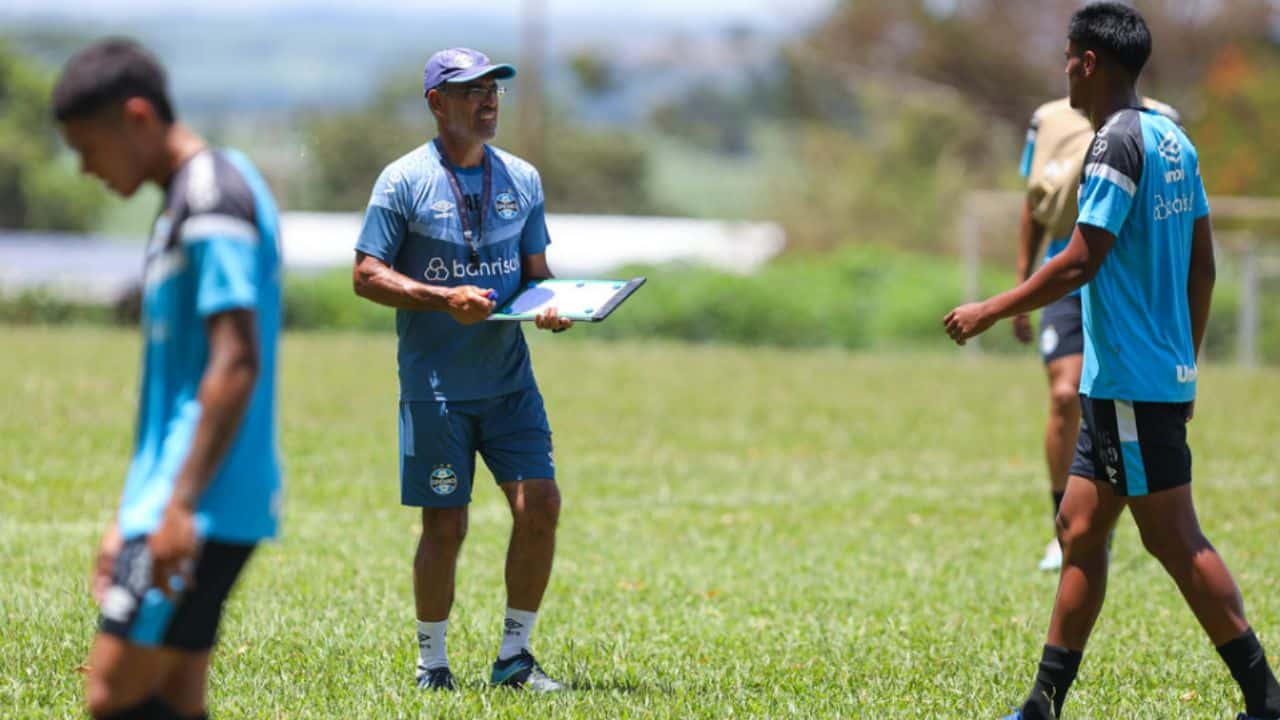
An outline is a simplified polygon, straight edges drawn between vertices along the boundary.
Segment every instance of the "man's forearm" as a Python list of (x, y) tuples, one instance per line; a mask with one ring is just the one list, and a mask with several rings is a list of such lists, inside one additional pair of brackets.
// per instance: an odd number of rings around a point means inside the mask
[[(210, 323), (224, 323), (211, 331), (209, 364), (202, 378), (198, 391), (198, 400), (201, 410), (190, 448), (177, 476), (171, 501), (189, 509), (195, 509), (234, 440), (253, 393), (259, 371), (254, 322), (250, 319), (233, 320), (220, 318)], [(230, 350), (220, 346), (229, 341), (236, 346)]]
[(988, 311), (998, 320), (1029, 312), (1045, 306), (1083, 286), (1090, 279), (1087, 264), (1074, 259), (1064, 252), (1053, 258), (1025, 281), (1013, 288), (986, 301)]
[(357, 265), (355, 272), (355, 290), (358, 295), (374, 302), (399, 309), (426, 311), (444, 311), (448, 309), (448, 296), (449, 288), (417, 282), (385, 265), (370, 266), (362, 263)]

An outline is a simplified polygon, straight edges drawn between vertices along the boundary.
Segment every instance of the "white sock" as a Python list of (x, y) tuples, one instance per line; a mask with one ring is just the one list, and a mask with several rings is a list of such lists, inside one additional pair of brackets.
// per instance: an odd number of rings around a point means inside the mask
[(502, 642), (498, 654), (498, 660), (505, 660), (511, 658), (528, 649), (528, 641), (538, 613), (508, 608), (507, 607)]
[(417, 621), (417, 636), (419, 651), (417, 670), (419, 674), (432, 669), (449, 666), (446, 649), (446, 636), (448, 619), (437, 622)]

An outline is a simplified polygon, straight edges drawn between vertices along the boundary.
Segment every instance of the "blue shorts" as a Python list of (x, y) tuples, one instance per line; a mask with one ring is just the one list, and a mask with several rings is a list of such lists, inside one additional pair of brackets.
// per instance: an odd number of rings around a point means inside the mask
[(550, 429), (541, 394), (535, 385), (526, 389), (495, 398), (471, 401), (441, 401), (401, 402), (399, 424), (401, 460), (401, 503), (406, 506), (439, 508), (464, 506), (470, 502), (475, 468), (475, 456), (478, 451), (498, 483), (534, 479), (555, 479), (555, 471)]
[(1064, 297), (1045, 307), (1041, 316), (1041, 329), (1039, 342), (1042, 359), (1046, 365), (1063, 357), (1084, 354), (1084, 342), (1082, 316), (1082, 302), (1080, 296), (1072, 294)]

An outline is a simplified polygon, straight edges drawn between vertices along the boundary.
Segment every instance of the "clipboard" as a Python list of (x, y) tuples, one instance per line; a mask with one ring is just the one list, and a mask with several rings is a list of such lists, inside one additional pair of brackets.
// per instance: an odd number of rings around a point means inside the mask
[(559, 316), (568, 318), (576, 322), (601, 322), (646, 282), (646, 277), (637, 277), (630, 280), (575, 280), (554, 278), (530, 282), (511, 300), (494, 311), (486, 320), (491, 321), (534, 321), (536, 315), (552, 307), (556, 308)]

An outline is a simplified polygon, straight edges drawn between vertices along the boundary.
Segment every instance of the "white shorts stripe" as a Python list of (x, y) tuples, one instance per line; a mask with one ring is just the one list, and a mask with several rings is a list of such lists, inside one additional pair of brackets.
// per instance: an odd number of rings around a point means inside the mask
[(258, 243), (259, 235), (256, 226), (243, 218), (222, 214), (199, 214), (191, 217), (184, 221), (179, 229), (179, 236), (184, 244), (216, 237), (252, 244)]
[(1098, 177), (1111, 181), (1131, 196), (1136, 194), (1136, 185), (1133, 180), (1112, 166), (1101, 163), (1090, 163), (1085, 166), (1085, 177)]
[(1135, 412), (1132, 403), (1119, 400), (1115, 400), (1113, 404), (1115, 409), (1118, 435), (1121, 443), (1139, 441)]

